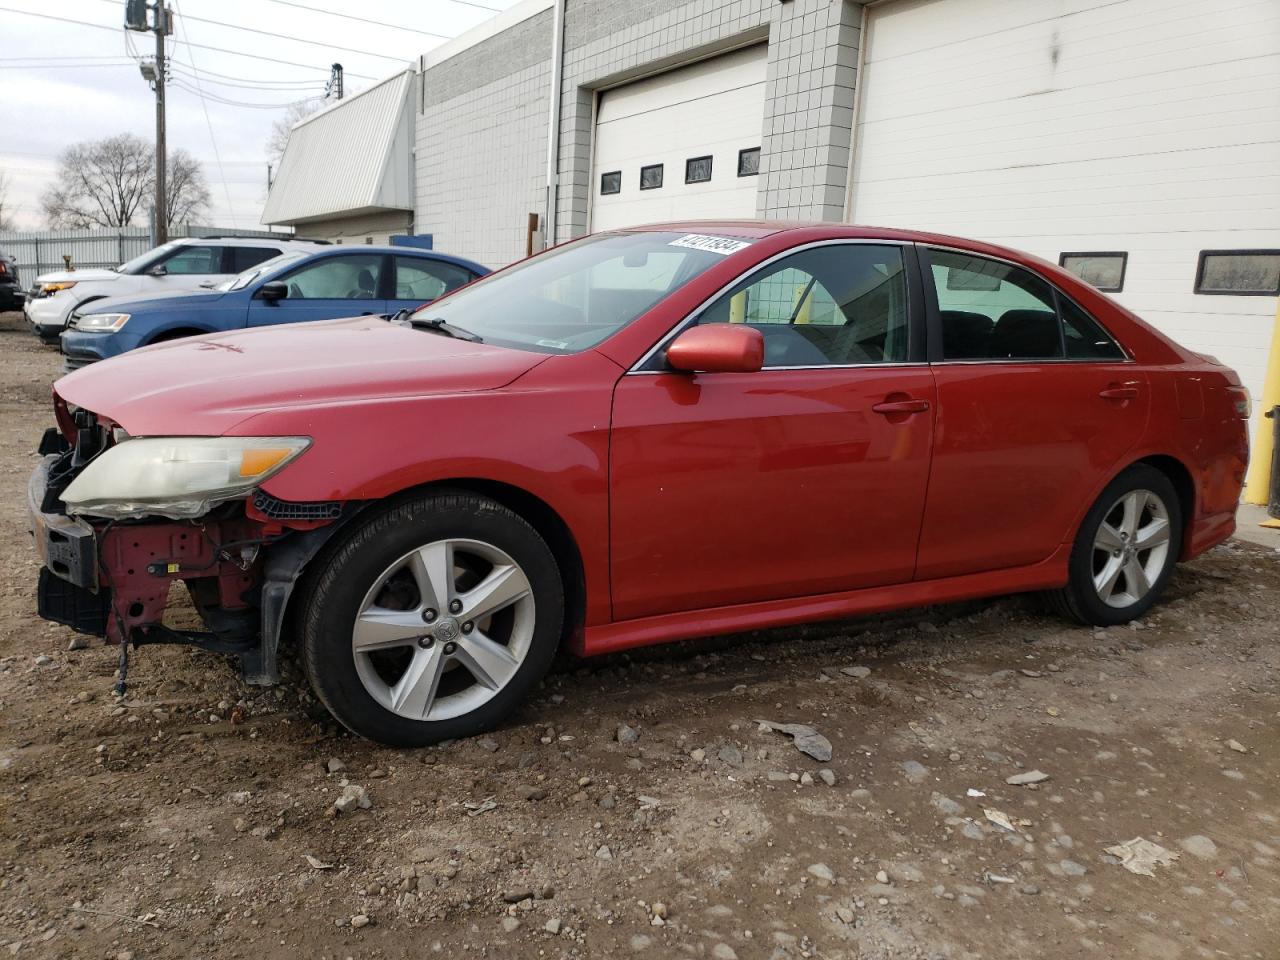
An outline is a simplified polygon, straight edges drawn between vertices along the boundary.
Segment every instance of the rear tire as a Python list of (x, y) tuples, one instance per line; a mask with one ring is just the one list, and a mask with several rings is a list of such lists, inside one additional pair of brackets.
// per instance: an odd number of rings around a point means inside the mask
[(1166, 475), (1151, 466), (1139, 464), (1126, 469), (1108, 485), (1083, 520), (1069, 560), (1069, 581), (1066, 587), (1046, 594), (1051, 608), (1060, 615), (1087, 625), (1112, 626), (1140, 618), (1156, 602), (1171, 576), (1181, 550), (1183, 520), (1176, 490)]
[(353, 530), (334, 551), (321, 559), (304, 598), (301, 627), (303, 662), (314, 692), (335, 718), (354, 733), (393, 747), (415, 747), (478, 733), (496, 725), (516, 708), (549, 668), (559, 644), (564, 614), (563, 588), (553, 554), (533, 527), (512, 511), (490, 499), (464, 492), (419, 495), (382, 511)]

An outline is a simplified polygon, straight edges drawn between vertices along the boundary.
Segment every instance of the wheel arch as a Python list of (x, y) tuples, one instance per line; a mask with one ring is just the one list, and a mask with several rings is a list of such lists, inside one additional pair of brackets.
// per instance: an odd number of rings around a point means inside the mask
[(1196, 485), (1191, 471), (1181, 459), (1168, 454), (1151, 454), (1137, 461), (1133, 465), (1148, 465), (1158, 470), (1168, 478), (1173, 486), (1178, 498), (1182, 523), (1178, 559), (1180, 561), (1188, 559), (1191, 539), (1189, 535), (1196, 515), (1197, 502)]
[(152, 331), (139, 346), (147, 346), (155, 344), (211, 332), (209, 328), (192, 325), (179, 325)]
[(566, 601), (564, 629), (562, 643), (577, 644), (585, 624), (586, 606), (585, 568), (580, 548), (569, 526), (557, 511), (542, 498), (521, 487), (509, 483), (481, 478), (470, 477), (433, 481), (404, 491), (397, 496), (413, 495), (443, 489), (468, 491), (489, 498), (508, 508), (534, 527), (550, 548), (559, 568)]

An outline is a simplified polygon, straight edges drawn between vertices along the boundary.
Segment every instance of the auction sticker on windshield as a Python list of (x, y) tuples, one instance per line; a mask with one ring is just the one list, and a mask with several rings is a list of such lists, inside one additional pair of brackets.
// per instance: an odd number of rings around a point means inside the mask
[(696, 249), (727, 256), (749, 246), (748, 242), (728, 238), (706, 235), (688, 234), (671, 241), (667, 245)]

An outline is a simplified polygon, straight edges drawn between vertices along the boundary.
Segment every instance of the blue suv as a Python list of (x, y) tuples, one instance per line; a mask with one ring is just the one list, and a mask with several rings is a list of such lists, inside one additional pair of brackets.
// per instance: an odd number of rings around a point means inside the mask
[(65, 372), (147, 345), (188, 336), (272, 324), (388, 314), (427, 303), (490, 272), (486, 267), (458, 257), (409, 247), (337, 246), (312, 253), (292, 251), (268, 260), (209, 290), (96, 300), (73, 313), (61, 339)]

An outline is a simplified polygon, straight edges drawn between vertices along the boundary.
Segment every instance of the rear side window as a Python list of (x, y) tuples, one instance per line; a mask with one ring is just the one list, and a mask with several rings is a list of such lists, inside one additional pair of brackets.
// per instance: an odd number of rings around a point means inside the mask
[(948, 251), (930, 250), (931, 272), (938, 303), (943, 360), (1012, 360), (1123, 359), (1124, 353), (1099, 324), (1040, 277), (1012, 264)]
[(280, 255), (281, 249), (270, 247), (228, 247), (224, 261), (228, 267), (224, 272), (238, 274), (259, 264)]
[(423, 258), (396, 256), (395, 260), (396, 272), (395, 299), (429, 302), (470, 282), (474, 277), (470, 271), (450, 263)]

